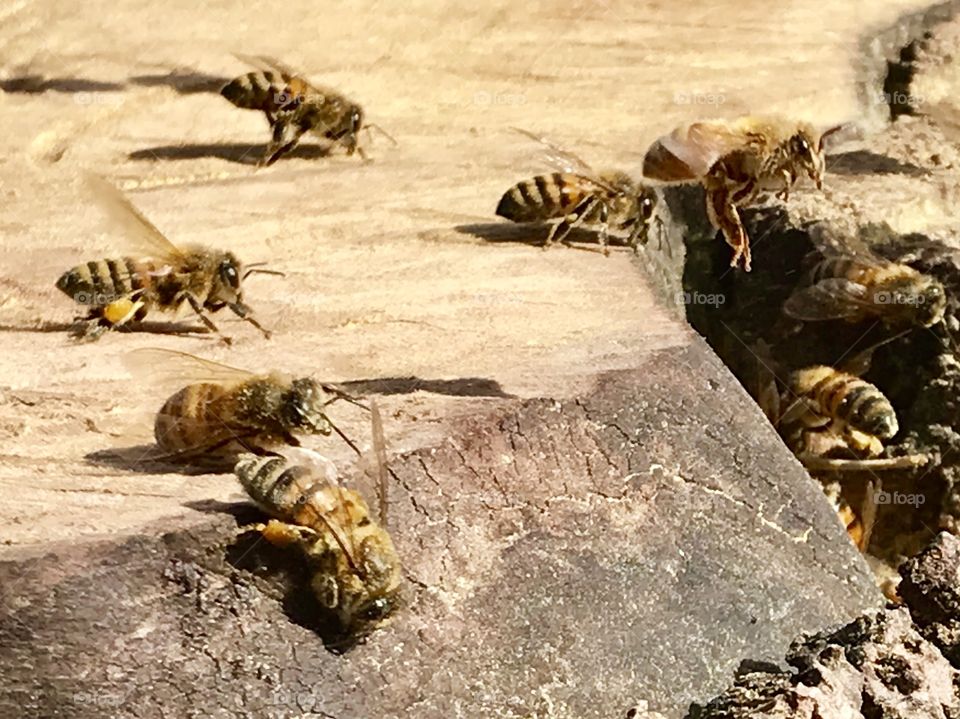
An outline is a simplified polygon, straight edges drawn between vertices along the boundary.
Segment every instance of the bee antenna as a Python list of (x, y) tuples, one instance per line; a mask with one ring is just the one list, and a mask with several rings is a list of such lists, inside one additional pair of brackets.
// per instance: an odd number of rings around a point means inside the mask
[(364, 124), (363, 129), (367, 131), (369, 135), (375, 129), (390, 141), (395, 147), (399, 145), (396, 139), (377, 124), (373, 123), (367, 123), (369, 124)]
[(342, 400), (359, 407), (369, 412), (370, 411), (370, 407), (364, 404), (351, 395), (331, 385), (321, 385), (321, 389), (336, 396), (324, 403), (325, 407), (339, 400)]
[(248, 267), (242, 278), (244, 280), (251, 274), (257, 273), (281, 276), (284, 277), (286, 276), (284, 272), (275, 270), (263, 269), (252, 267)]

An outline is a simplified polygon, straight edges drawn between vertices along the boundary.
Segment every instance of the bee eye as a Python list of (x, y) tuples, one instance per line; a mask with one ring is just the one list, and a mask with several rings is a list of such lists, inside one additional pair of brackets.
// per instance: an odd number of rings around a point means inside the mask
[(235, 266), (230, 262), (225, 262), (221, 264), (220, 271), (220, 275), (222, 280), (231, 287), (235, 289), (239, 287), (239, 275)]
[(390, 606), (389, 602), (383, 598), (378, 598), (366, 606), (361, 612), (360, 617), (367, 621), (372, 621), (383, 618), (389, 612)]

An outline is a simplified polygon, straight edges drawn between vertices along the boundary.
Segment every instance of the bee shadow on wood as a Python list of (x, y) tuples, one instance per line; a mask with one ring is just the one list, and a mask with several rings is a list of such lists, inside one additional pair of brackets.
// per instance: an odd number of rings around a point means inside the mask
[[(267, 146), (263, 144), (225, 143), (210, 143), (206, 144), (189, 144), (160, 146), (133, 151), (127, 155), (130, 160), (172, 161), (203, 159), (212, 157), (247, 165), (257, 165), (265, 155)], [(283, 159), (292, 158), (312, 160), (328, 157), (331, 153), (332, 147), (306, 143), (308, 144), (299, 144), (284, 154)]]
[(23, 75), (0, 80), (0, 90), (6, 93), (29, 94), (41, 94), (48, 91), (70, 94), (100, 92), (116, 92), (124, 89), (125, 85), (121, 83), (100, 81), (81, 78), (48, 78), (38, 74)]
[[(458, 232), (476, 237), (492, 244), (511, 243), (525, 244), (542, 247), (550, 229), (548, 225), (537, 223), (516, 223), (493, 222), (489, 223), (472, 223), (457, 225), (453, 228)], [(595, 231), (581, 228), (573, 228), (567, 236), (565, 242), (570, 244), (573, 249), (579, 249), (584, 251), (599, 252), (599, 237)], [(610, 247), (625, 246), (624, 240), (611, 234), (607, 237)], [(563, 248), (565, 244), (558, 243), (548, 249)], [(592, 247), (578, 247), (582, 245), (592, 245)]]
[[(293, 622), (317, 635), (329, 651), (341, 655), (361, 641), (364, 637), (351, 637), (343, 631), (336, 616), (320, 605), (310, 588), (311, 572), (301, 552), (295, 547), (278, 547), (265, 540), (257, 530), (242, 531), (225, 549), (224, 561), (234, 569), (254, 576), (266, 595), (278, 599), (285, 615)], [(225, 512), (234, 516), (240, 528), (268, 519), (251, 505), (200, 502), (185, 505), (206, 512)]]
[(854, 176), (878, 174), (882, 175), (897, 174), (915, 177), (929, 175), (928, 171), (911, 163), (904, 163), (894, 158), (865, 150), (853, 151), (829, 155), (826, 160), (827, 172), (838, 175)]
[(161, 450), (156, 445), (148, 444), (92, 451), (84, 456), (85, 461), (92, 465), (145, 474), (178, 474), (188, 476), (211, 474), (226, 474), (232, 472), (233, 463), (229, 462), (199, 459), (188, 461), (177, 461)]
[(472, 397), (490, 397), (507, 399), (516, 398), (516, 395), (506, 393), (498, 382), (492, 379), (471, 377), (448, 380), (429, 380), (414, 376), (345, 381), (337, 385), (351, 394), (364, 395), (372, 394), (381, 395), (395, 395), (410, 394), (420, 391), (449, 396)]
[(183, 95), (198, 94), (219, 94), (222, 87), (229, 82), (230, 78), (221, 77), (179, 69), (163, 74), (141, 75), (129, 77), (129, 82), (133, 85), (144, 87), (169, 87), (179, 94)]

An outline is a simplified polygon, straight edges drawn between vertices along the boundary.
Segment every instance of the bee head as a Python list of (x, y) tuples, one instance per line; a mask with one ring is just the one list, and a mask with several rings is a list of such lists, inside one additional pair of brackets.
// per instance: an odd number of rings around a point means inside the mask
[(927, 281), (918, 294), (916, 312), (916, 321), (926, 328), (937, 324), (943, 319), (947, 304), (947, 297), (943, 285), (937, 280), (931, 277), (926, 277)]
[(386, 619), (400, 605), (400, 565), (393, 543), (383, 530), (367, 536), (356, 545), (349, 564), (351, 570), (334, 577), (324, 571), (315, 575), (312, 585), (317, 601), (325, 608), (335, 613), (341, 628), (347, 635), (355, 639), (366, 636)]
[(333, 430), (325, 413), (328, 395), (314, 379), (307, 377), (295, 379), (291, 382), (289, 390), (283, 394), (281, 411), (286, 427), (308, 433), (327, 435)]
[(240, 286), (242, 269), (240, 262), (232, 253), (224, 253), (217, 262), (208, 303), (219, 305), (227, 303), (235, 304), (242, 301)]
[(638, 212), (642, 221), (647, 223), (652, 218), (656, 207), (656, 195), (650, 190), (642, 190), (637, 197), (637, 202)]
[(816, 185), (818, 189), (822, 189), (822, 183), (825, 166), (825, 156), (820, 143), (815, 137), (815, 132), (810, 128), (803, 126), (789, 139), (789, 154), (795, 164), (806, 173)]

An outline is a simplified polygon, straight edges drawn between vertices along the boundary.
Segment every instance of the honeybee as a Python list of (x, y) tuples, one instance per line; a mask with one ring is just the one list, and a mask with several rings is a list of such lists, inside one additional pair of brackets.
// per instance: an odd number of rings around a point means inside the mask
[(244, 61), (260, 69), (238, 76), (221, 89), (221, 95), (239, 108), (264, 111), (273, 135), (260, 164), (270, 165), (295, 147), (304, 133), (311, 132), (345, 147), (348, 156), (356, 152), (365, 160), (365, 154), (358, 144), (358, 134), (363, 124), (363, 110), (359, 105), (332, 89), (311, 84), (298, 73), (276, 60), (264, 56), (250, 57), (237, 55)]
[(207, 315), (226, 307), (239, 317), (253, 325), (269, 339), (270, 333), (251, 316), (252, 309), (242, 302), (241, 282), (252, 272), (279, 273), (251, 267), (244, 271), (242, 264), (233, 253), (196, 245), (181, 248), (174, 245), (148, 220), (140, 213), (118, 189), (102, 178), (90, 176), (87, 181), (95, 196), (111, 218), (126, 231), (126, 239), (143, 256), (130, 256), (85, 262), (67, 271), (56, 281), (56, 287), (79, 304), (90, 308), (75, 334), (91, 339), (99, 337), (103, 331), (143, 320), (151, 310), (163, 312), (177, 311), (185, 304), (189, 305), (208, 329), (219, 334), (219, 330)]
[(706, 191), (706, 208), (711, 224), (722, 232), (726, 241), (735, 251), (730, 266), (736, 268), (742, 259), (744, 271), (751, 270), (750, 244), (737, 208), (753, 204), (761, 192), (773, 191), (786, 202), (790, 190), (802, 175), (807, 175), (821, 190), (825, 165), (824, 140), (840, 127), (820, 133), (809, 124), (776, 117), (742, 117), (731, 121), (705, 121), (679, 127), (669, 134), (661, 137), (647, 150), (642, 171), (645, 177), (668, 182), (701, 181)]
[(876, 521), (877, 509), (876, 495), (880, 490), (880, 482), (878, 481), (876, 487), (872, 481), (868, 481), (865, 486), (864, 495), (859, 510), (855, 509), (850, 504), (843, 496), (839, 482), (830, 482), (824, 485), (824, 492), (844, 526), (851, 540), (860, 552), (867, 552)]
[(321, 606), (335, 613), (343, 630), (351, 638), (365, 636), (383, 622), (396, 608), (399, 602), (401, 571), (400, 560), (386, 528), (385, 500), (387, 488), (382, 427), (376, 404), (371, 404), (374, 432), (374, 446), (378, 459), (381, 508), (380, 523), (374, 521), (367, 504), (359, 493), (336, 483), (336, 472), (328, 462), (303, 464), (281, 456), (242, 455), (235, 467), (235, 474), (248, 495), (272, 518), (267, 524), (256, 527), (268, 541), (277, 546), (298, 546), (305, 556), (312, 572), (311, 588)]
[(873, 318), (879, 319), (886, 325), (892, 327), (914, 326), (931, 327), (943, 319), (947, 303), (945, 287), (936, 279), (906, 265), (887, 261), (877, 257), (865, 250), (851, 246), (843, 249), (825, 244), (822, 237), (820, 250), (824, 258), (812, 268), (807, 285), (794, 291), (784, 305), (784, 311), (789, 317), (805, 321), (815, 321), (839, 319), (854, 323)]
[(341, 399), (353, 401), (348, 395), (311, 377), (292, 377), (278, 372), (257, 374), (176, 351), (160, 349), (141, 349), (130, 352), (125, 359), (130, 369), (150, 374), (154, 380), (189, 382), (167, 399), (154, 418), (154, 434), (157, 445), (172, 460), (233, 460), (241, 452), (264, 453), (286, 445), (296, 447), (301, 445), (295, 434), (328, 435), (333, 431), (353, 445), (330, 420), (325, 411), (331, 403)]
[(854, 375), (826, 365), (819, 365), (801, 369), (791, 374), (787, 384), (787, 394), (792, 399), (779, 417), (778, 428), (793, 451), (800, 456), (826, 454), (822, 442), (834, 442), (865, 456), (874, 457), (883, 451), (882, 441), (892, 438), (899, 430), (896, 414), (890, 402), (876, 386)]
[(610, 224), (619, 229), (629, 230), (628, 245), (636, 251), (639, 244), (646, 244), (650, 226), (653, 220), (657, 199), (655, 191), (636, 182), (627, 173), (617, 170), (596, 172), (576, 155), (524, 130), (517, 130), (547, 147), (544, 160), (561, 171), (541, 175), (519, 182), (504, 193), (496, 209), (496, 214), (514, 222), (538, 222), (556, 219), (543, 244), (544, 249), (565, 239), (573, 229), (582, 224), (598, 225), (599, 241), (604, 254), (608, 255), (608, 228)]

